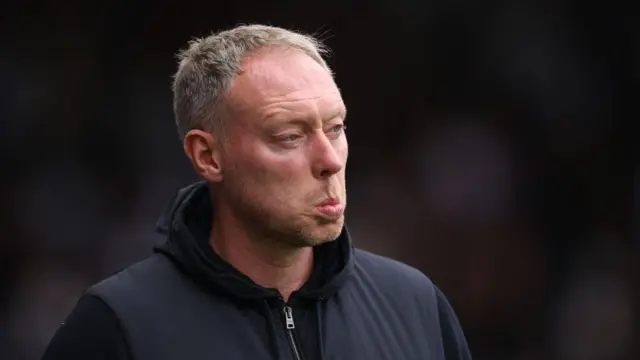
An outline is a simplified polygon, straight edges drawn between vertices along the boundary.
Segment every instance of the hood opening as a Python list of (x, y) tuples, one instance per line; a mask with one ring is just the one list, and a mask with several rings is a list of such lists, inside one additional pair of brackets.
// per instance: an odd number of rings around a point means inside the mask
[[(243, 299), (260, 299), (281, 297), (277, 290), (264, 288), (254, 282), (223, 259), (213, 250), (208, 241), (214, 211), (208, 186), (205, 182), (199, 182), (180, 190), (172, 203), (159, 218), (156, 229), (167, 236), (163, 242), (154, 248), (155, 252), (160, 253), (168, 257), (188, 276), (205, 288), (231, 296)], [(351, 242), (346, 227), (335, 241), (316, 246), (314, 250), (314, 268), (309, 279), (302, 288), (292, 294), (296, 298), (319, 299), (330, 297), (345, 283), (352, 271), (353, 265)]]

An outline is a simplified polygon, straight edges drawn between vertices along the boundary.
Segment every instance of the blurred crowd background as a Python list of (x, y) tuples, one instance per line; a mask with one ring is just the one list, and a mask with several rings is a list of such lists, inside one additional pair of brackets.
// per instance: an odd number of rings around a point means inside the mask
[(21, 6), (0, 4), (0, 167), (0, 196), (5, 204), (0, 209), (0, 360), (36, 360), (85, 287), (148, 255), (159, 236), (154, 233), (155, 220), (179, 189), (197, 179), (181, 150), (172, 115), (171, 77), (176, 67), (174, 55), (192, 38), (241, 23), (266, 23), (317, 34), (334, 50), (329, 60), (348, 108), (348, 135), (351, 153), (347, 176), (349, 194), (348, 225), (358, 246), (408, 263), (424, 271), (446, 293), (459, 316), (476, 360), (640, 360), (638, 340), (638, 207), (633, 205), (634, 172), (638, 167), (631, 124), (638, 121), (638, 109), (629, 92), (638, 78), (638, 20), (621, 3), (553, 0), (421, 1), (414, 0), (236, 1), (113, 1), (103, 2), (24, 1)]

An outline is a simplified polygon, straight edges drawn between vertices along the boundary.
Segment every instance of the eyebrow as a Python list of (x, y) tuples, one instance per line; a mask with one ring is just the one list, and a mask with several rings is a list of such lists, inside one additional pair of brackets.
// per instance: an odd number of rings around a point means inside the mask
[(346, 108), (343, 106), (341, 106), (337, 111), (333, 112), (330, 116), (326, 117), (323, 118), (322, 121), (324, 123), (337, 118), (342, 118), (343, 122), (346, 118)]
[(341, 117), (343, 121), (345, 121), (347, 116), (347, 111), (346, 107), (342, 106), (343, 107), (340, 107), (338, 111), (333, 114), (329, 119), (332, 119), (337, 117)]

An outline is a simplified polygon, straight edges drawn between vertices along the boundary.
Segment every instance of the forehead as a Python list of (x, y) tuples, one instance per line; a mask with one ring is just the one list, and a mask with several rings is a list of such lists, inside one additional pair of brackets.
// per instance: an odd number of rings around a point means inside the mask
[(330, 73), (313, 59), (300, 50), (284, 48), (272, 48), (262, 50), (249, 56), (243, 63), (242, 71), (233, 82), (229, 90), (229, 96), (232, 103), (242, 111), (265, 113), (280, 108), (302, 111), (306, 108), (311, 106), (317, 111), (332, 111), (344, 107), (340, 93)]

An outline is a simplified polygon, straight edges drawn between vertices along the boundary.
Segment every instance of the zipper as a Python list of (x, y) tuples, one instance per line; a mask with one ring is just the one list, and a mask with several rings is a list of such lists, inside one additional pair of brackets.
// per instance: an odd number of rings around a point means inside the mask
[(285, 305), (284, 307), (285, 323), (289, 339), (293, 350), (294, 356), (296, 360), (302, 360), (302, 357), (295, 340), (295, 336), (294, 329), (295, 331), (295, 326), (292, 309), (290, 306)]

